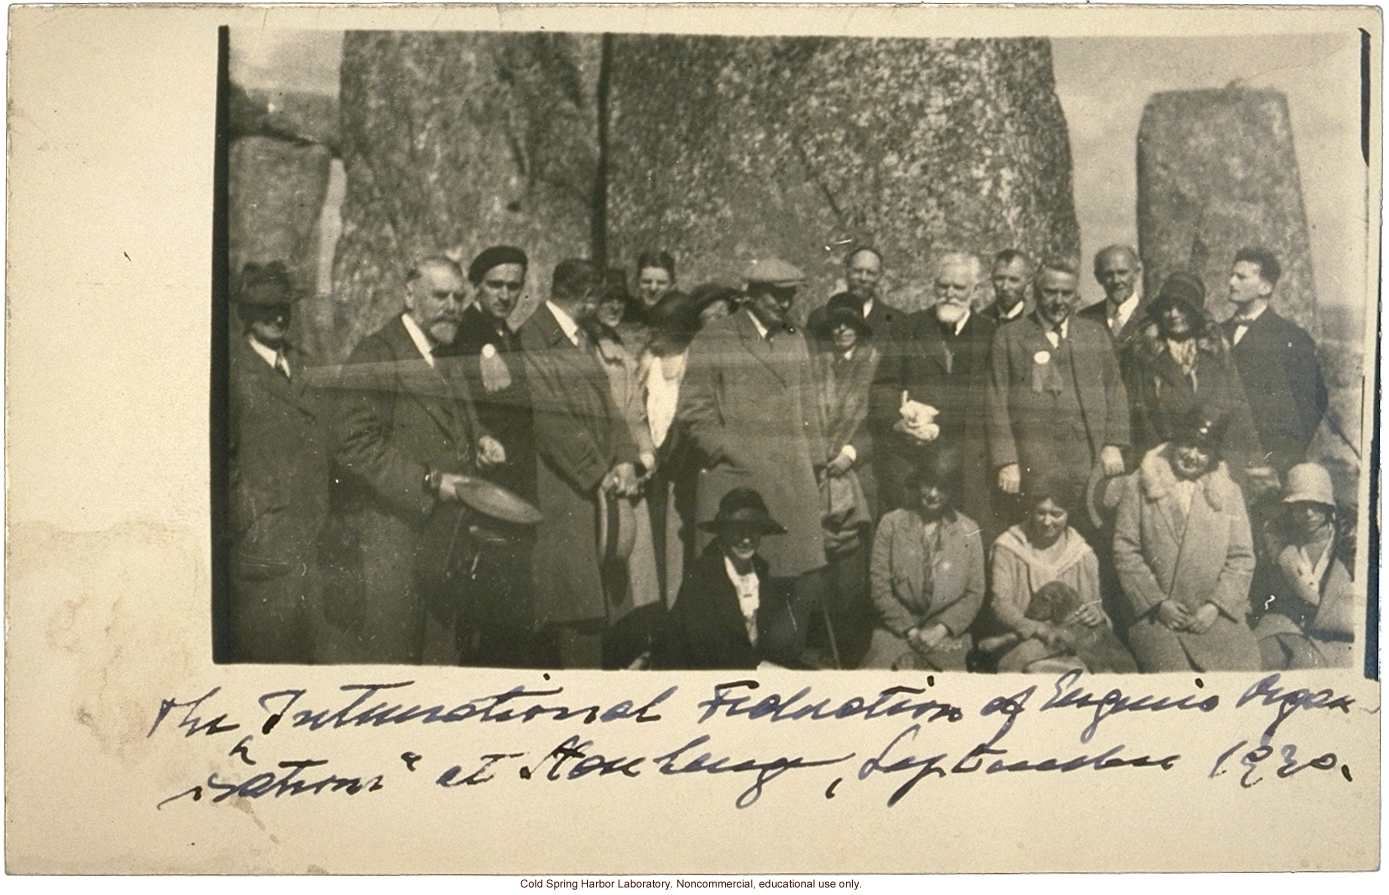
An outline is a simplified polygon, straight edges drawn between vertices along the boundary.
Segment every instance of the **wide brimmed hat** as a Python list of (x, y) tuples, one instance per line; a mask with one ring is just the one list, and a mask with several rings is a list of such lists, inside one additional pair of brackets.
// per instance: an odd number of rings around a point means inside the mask
[(1163, 282), (1155, 299), (1149, 309), (1150, 314), (1156, 315), (1169, 306), (1176, 303), (1184, 303), (1199, 311), (1204, 307), (1206, 292), (1203, 281), (1192, 273), (1180, 271), (1168, 276)]
[(1285, 492), (1282, 503), (1310, 502), (1335, 507), (1334, 493), (1330, 473), (1318, 463), (1307, 462), (1293, 466), (1287, 473)]
[(285, 264), (279, 261), (272, 261), (265, 264), (247, 263), (243, 268), (234, 297), (236, 304), (249, 307), (274, 307), (290, 304), (299, 298)]
[(1114, 521), (1123, 488), (1124, 475), (1106, 476), (1100, 463), (1093, 466), (1085, 491), (1085, 509), (1093, 526), (1097, 529), (1107, 529)]
[(749, 267), (745, 278), (748, 284), (766, 284), (780, 288), (787, 288), (801, 285), (805, 279), (804, 273), (792, 264), (778, 258), (754, 260)]
[(828, 340), (836, 328), (841, 325), (847, 325), (856, 330), (860, 338), (872, 338), (872, 328), (863, 317), (860, 308), (832, 300), (827, 306), (827, 314), (817, 334), (822, 340)]
[(760, 493), (751, 488), (737, 488), (726, 493), (720, 501), (719, 508), (714, 519), (697, 524), (700, 529), (717, 533), (732, 529), (754, 529), (765, 535), (784, 534), (788, 530), (771, 516)]

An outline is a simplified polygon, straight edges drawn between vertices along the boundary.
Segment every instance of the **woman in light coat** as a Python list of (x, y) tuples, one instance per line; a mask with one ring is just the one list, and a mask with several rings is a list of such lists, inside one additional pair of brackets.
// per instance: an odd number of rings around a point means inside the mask
[(1113, 558), (1124, 595), (1132, 605), (1136, 620), (1127, 632), (1128, 644), (1143, 671), (1179, 671), (1258, 670), (1261, 656), (1248, 622), (1250, 582), (1255, 566), (1251, 533), (1242, 493), (1231, 479), (1219, 454), (1225, 418), (1198, 405), (1182, 422), (1173, 441), (1150, 450), (1126, 482), (1118, 506)]
[(907, 478), (908, 494), (916, 496), (912, 506), (891, 511), (881, 518), (874, 540), (870, 570), (871, 596), (879, 616), (862, 667), (903, 669), (966, 670), (966, 658), (973, 646), (969, 629), (982, 606), (985, 592), (984, 555), (978, 524), (953, 508), (961, 473), (960, 457), (954, 450), (938, 450)]

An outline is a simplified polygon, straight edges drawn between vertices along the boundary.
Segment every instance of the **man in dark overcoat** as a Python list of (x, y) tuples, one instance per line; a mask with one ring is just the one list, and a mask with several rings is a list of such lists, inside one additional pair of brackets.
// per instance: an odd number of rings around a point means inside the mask
[(1078, 277), (1073, 266), (1063, 260), (1043, 263), (1034, 282), (1038, 308), (1032, 314), (1001, 327), (993, 338), (986, 401), (990, 453), (999, 488), (1007, 494), (1019, 493), (1024, 477), (1060, 475), (1082, 489), (1096, 463), (1108, 477), (1125, 472), (1121, 450), (1129, 445), (1129, 404), (1109, 336), (1099, 324), (1073, 316)]
[(451, 375), (433, 352), (455, 340), (464, 294), (463, 277), (454, 261), (433, 256), (418, 263), (407, 275), (405, 312), (359, 344), (343, 369), (342, 397), (334, 423), (336, 482), (331, 536), (325, 536), (325, 554), (335, 575), (324, 605), (332, 628), (324, 659), (339, 662), (420, 663), (425, 655), (425, 604), (450, 634), (457, 596), (451, 561), (466, 474), (505, 461), (504, 447), (480, 427), (463, 378)]
[(820, 606), (824, 584), (822, 571), (826, 565), (816, 470), (826, 465), (828, 448), (821, 428), (813, 370), (805, 339), (787, 320), (803, 273), (791, 264), (776, 258), (753, 262), (747, 276), (747, 300), (741, 310), (702, 329), (691, 345), (676, 418), (687, 431), (701, 462), (695, 494), (699, 522), (711, 520), (721, 497), (736, 487), (754, 488), (764, 497), (769, 511), (790, 529), (765, 548), (773, 587), (791, 594), (793, 631), (773, 633), (774, 638), (789, 636), (803, 643), (810, 612)]
[(900, 411), (904, 399), (935, 407), (940, 442), (957, 448), (964, 459), (961, 509), (986, 530), (986, 543), (993, 533), (989, 498), (991, 490), (983, 409), (988, 375), (988, 353), (994, 333), (993, 323), (970, 309), (983, 285), (983, 266), (977, 256), (956, 252), (944, 255), (938, 263), (933, 285), (937, 304), (913, 317), (908, 329), (911, 336), (895, 369), (884, 371), (881, 364), (870, 411), (877, 431), (883, 432), (877, 465), (884, 512), (914, 502), (905, 483), (923, 455), (927, 445), (907, 432)]
[[(439, 350), (443, 363), (465, 378), (481, 427), (502, 444), (506, 461), (483, 469), (479, 475), (535, 504), (536, 500), (533, 421), (519, 337), (508, 322), (525, 289), (529, 259), (519, 247), (503, 245), (486, 248), (473, 259), (466, 272), (474, 300), (462, 311), (455, 341)], [(534, 537), (533, 529), (508, 528), (506, 540), (491, 544), (471, 567), (464, 606), (468, 630), (459, 656), (466, 665), (513, 666), (528, 664), (528, 632), (533, 623), (531, 566)]]
[(612, 613), (600, 573), (597, 520), (601, 503), (638, 493), (635, 465), (639, 454), (626, 423), (615, 406), (607, 378), (585, 329), (602, 283), (600, 270), (588, 260), (566, 259), (555, 266), (549, 298), (519, 329), (533, 409), (538, 505), (545, 518), (538, 529), (533, 561), (536, 620), (555, 643), (562, 668), (601, 668), (603, 637)]
[(1328, 395), (1312, 338), (1296, 324), (1275, 313), (1268, 303), (1282, 272), (1276, 257), (1267, 250), (1248, 248), (1236, 253), (1229, 282), (1229, 300), (1237, 307), (1236, 313), (1222, 325), (1223, 332), (1232, 346), (1232, 357), (1241, 379), (1261, 445), (1269, 464), (1282, 473), (1306, 459), (1308, 447), (1327, 407)]
[(327, 507), (328, 461), (323, 418), (317, 394), (303, 386), (303, 361), (287, 342), (294, 290), (283, 263), (245, 266), (236, 298), (244, 334), (232, 340), (230, 360), (229, 419), (230, 512), (232, 529), (230, 622), (233, 658), (240, 662), (310, 663), (320, 613), (316, 544)]

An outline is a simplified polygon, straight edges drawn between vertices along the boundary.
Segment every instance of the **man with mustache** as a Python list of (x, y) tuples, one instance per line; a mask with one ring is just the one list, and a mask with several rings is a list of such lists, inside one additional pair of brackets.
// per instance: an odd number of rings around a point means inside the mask
[(331, 628), (321, 659), (332, 662), (420, 663), (425, 655), (425, 601), (439, 605), (446, 561), (447, 530), (451, 530), (468, 472), (505, 462), (505, 448), (481, 427), (464, 381), (435, 358), (435, 351), (455, 341), (465, 288), (459, 267), (445, 256), (425, 257), (407, 275), (403, 312), (357, 346), (343, 369), (343, 385), (334, 427), (336, 473), (332, 529), (324, 541), (334, 583), (325, 589), (325, 609)]

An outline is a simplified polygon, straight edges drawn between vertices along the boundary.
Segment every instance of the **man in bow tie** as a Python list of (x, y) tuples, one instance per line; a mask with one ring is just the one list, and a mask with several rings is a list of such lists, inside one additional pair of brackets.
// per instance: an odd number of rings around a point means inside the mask
[(986, 401), (990, 453), (999, 489), (1008, 494), (1018, 494), (1024, 476), (1062, 475), (1078, 487), (1084, 486), (1094, 465), (1099, 464), (1105, 475), (1117, 475), (1125, 471), (1121, 450), (1129, 445), (1129, 405), (1110, 337), (1101, 324), (1074, 315), (1079, 275), (1068, 261), (1051, 261), (1041, 264), (1033, 285), (1038, 305), (1034, 313), (1001, 327), (993, 338)]
[(1303, 329), (1274, 312), (1269, 303), (1282, 271), (1276, 257), (1265, 249), (1247, 248), (1236, 253), (1228, 285), (1230, 302), (1236, 306), (1236, 313), (1221, 326), (1232, 347), (1232, 357), (1241, 379), (1267, 463), (1282, 472), (1306, 459), (1307, 449), (1327, 407), (1327, 392), (1312, 339)]

